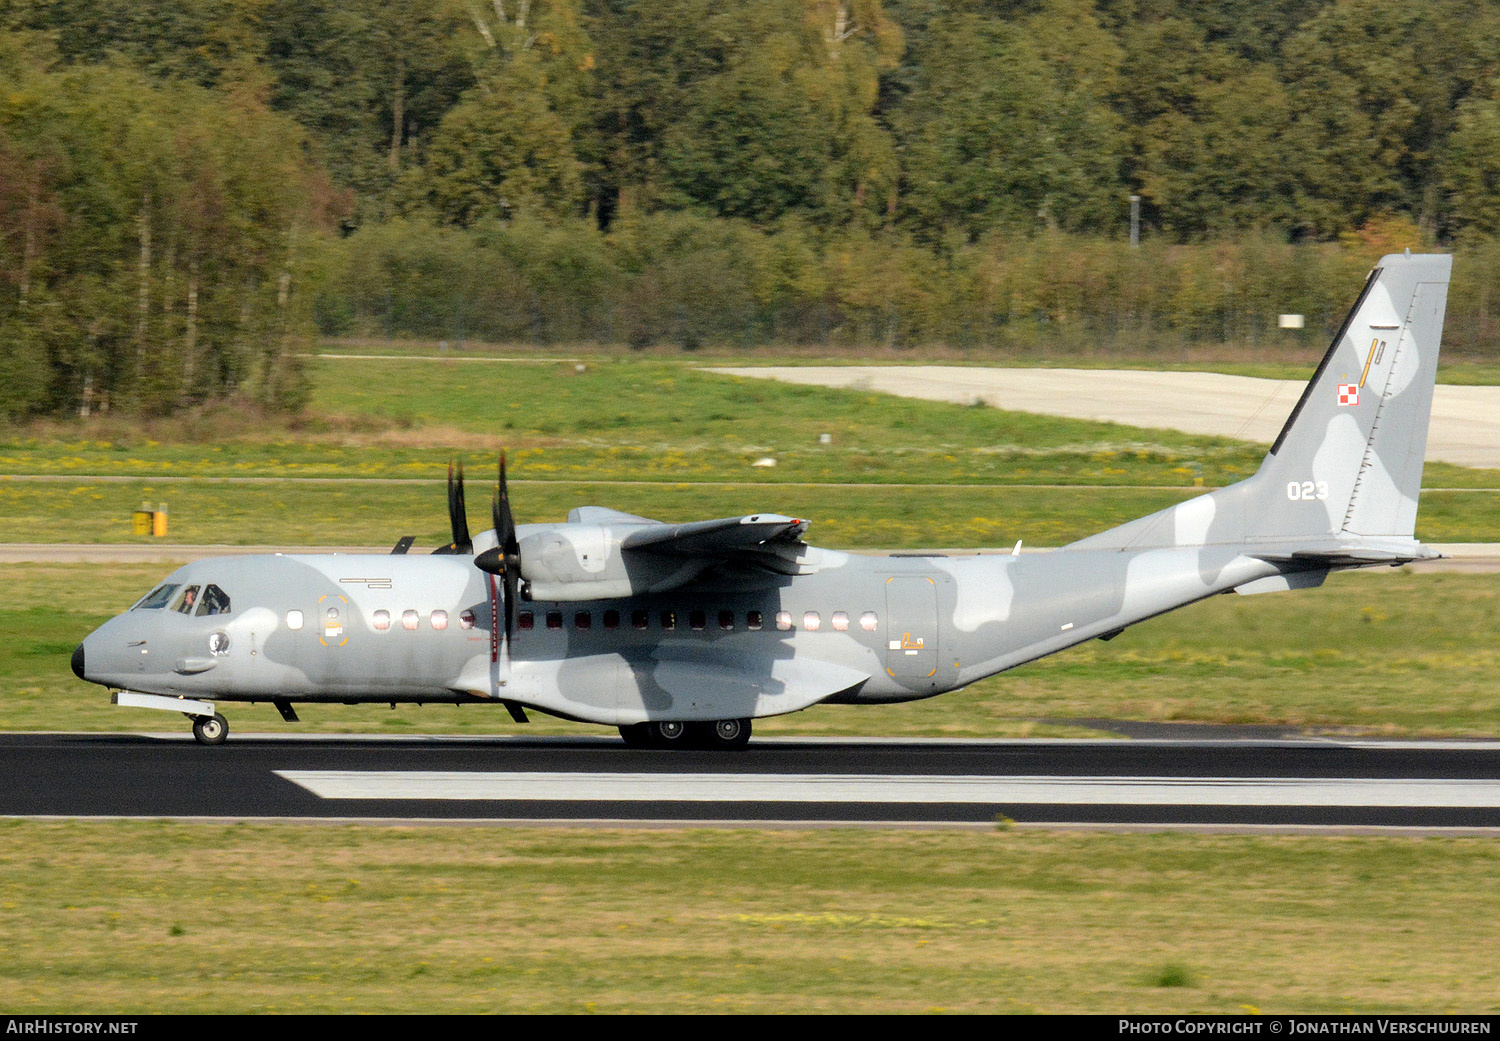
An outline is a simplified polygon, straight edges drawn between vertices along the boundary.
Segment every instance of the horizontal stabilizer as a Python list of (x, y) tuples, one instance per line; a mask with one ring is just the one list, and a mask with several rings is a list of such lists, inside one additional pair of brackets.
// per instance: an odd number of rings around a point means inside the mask
[(1383, 565), (1395, 565), (1442, 558), (1443, 554), (1412, 540), (1364, 538), (1358, 541), (1331, 542), (1325, 546), (1303, 541), (1286, 543), (1282, 545), (1259, 545), (1246, 551), (1246, 555), (1279, 565), (1344, 568)]

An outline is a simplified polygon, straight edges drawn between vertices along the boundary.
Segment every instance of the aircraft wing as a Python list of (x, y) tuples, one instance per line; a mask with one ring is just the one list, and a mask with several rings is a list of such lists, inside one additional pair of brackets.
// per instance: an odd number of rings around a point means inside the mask
[(573, 509), (568, 516), (569, 523), (608, 525), (619, 524), (649, 524), (653, 525), (661, 523), (652, 519), (604, 507), (594, 506), (585, 506)]
[(621, 549), (684, 556), (725, 557), (741, 553), (761, 550), (768, 543), (790, 544), (799, 542), (809, 527), (808, 521), (773, 514), (756, 514), (736, 517), (671, 525), (657, 524), (632, 532), (621, 541)]
[(666, 524), (634, 518), (602, 524), (592, 520), (613, 512), (590, 506), (581, 512), (593, 522), (554, 526), (530, 526), (519, 542), (520, 569), (532, 599), (571, 602), (666, 592), (692, 581), (709, 569), (727, 562), (755, 565), (770, 572), (789, 575), (803, 573), (799, 557), (807, 548), (799, 539), (809, 526), (805, 521), (772, 513), (679, 524)]

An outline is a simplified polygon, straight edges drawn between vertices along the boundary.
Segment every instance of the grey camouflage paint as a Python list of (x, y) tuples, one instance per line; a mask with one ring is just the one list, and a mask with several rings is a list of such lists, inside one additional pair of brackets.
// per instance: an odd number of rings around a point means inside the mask
[[(805, 522), (770, 514), (674, 526), (591, 506), (574, 511), (566, 525), (526, 525), (518, 532), (535, 629), (518, 631), (510, 646), (495, 635), (494, 585), (469, 556), (272, 556), (209, 559), (178, 569), (167, 582), (220, 585), (233, 599), (229, 616), (188, 617), (166, 609), (127, 611), (84, 640), (85, 679), (114, 688), (195, 698), (343, 702), (509, 702), (578, 720), (604, 724), (753, 718), (797, 711), (821, 702), (876, 703), (927, 698), (1222, 592), (1255, 593), (1317, 585), (1329, 571), (1432, 557), (1413, 535), (1451, 257), (1392, 255), (1381, 261), (1275, 445), (1253, 477), (1051, 552), (1020, 555), (866, 557), (818, 549), (800, 542)], [(488, 531), (474, 538), (476, 554), (496, 544)], [(390, 612), (390, 629), (374, 628), (376, 611)], [(303, 611), (303, 628), (288, 628), (289, 611)], [(210, 650), (215, 632), (228, 636), (228, 649)], [(561, 628), (545, 627), (548, 611), (562, 612)], [(405, 611), (417, 611), (417, 629), (401, 627)], [(777, 612), (790, 614), (792, 629), (776, 628)], [(764, 628), (748, 629), (749, 612), (760, 612)], [(631, 624), (638, 610), (649, 612), (645, 630)], [(662, 612), (675, 612), (676, 628), (663, 629)], [(446, 628), (433, 628), (433, 611), (446, 612)], [(859, 624), (868, 611), (878, 619), (872, 632)], [(602, 625), (607, 612), (619, 612), (616, 629)], [(590, 628), (573, 624), (579, 611), (589, 612)], [(836, 611), (848, 618), (847, 630), (832, 627)]]

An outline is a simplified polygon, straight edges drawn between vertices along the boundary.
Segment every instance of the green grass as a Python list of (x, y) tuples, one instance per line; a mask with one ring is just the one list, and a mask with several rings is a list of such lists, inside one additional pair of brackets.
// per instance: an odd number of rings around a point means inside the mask
[[(899, 735), (1002, 737), (1079, 734), (1095, 719), (1274, 724), (1347, 733), (1500, 736), (1500, 656), (1492, 637), (1500, 626), (1500, 587), (1487, 575), (1401, 573), (1384, 571), (1334, 575), (1322, 589), (1284, 594), (1218, 597), (1134, 627), (1114, 641), (1090, 643), (932, 700), (889, 706), (827, 706), (756, 722), (759, 735)], [(72, 648), (92, 629), (139, 597), (171, 568), (167, 565), (110, 566), (24, 564), (0, 566), (6, 596), (0, 607), (0, 730), (180, 730), (186, 725), (173, 714), (112, 707), (104, 690), (74, 678), (68, 665)], [(516, 724), (496, 706), (302, 706), (302, 724), (286, 725), (272, 707), (230, 705), (225, 710), (236, 732), (391, 732), (609, 734), (610, 730), (537, 717), (528, 725)]]
[(1292, 1013), (1495, 1012), (1500, 982), (1492, 945), (1500, 846), (1490, 840), (1265, 837), (991, 832), (612, 830), (10, 821), (0, 824), (0, 1010), (7, 1014), (61, 1013), (426, 1012)]
[[(521, 521), (559, 520), (574, 506), (594, 502), (672, 521), (768, 510), (809, 517), (819, 544), (849, 548), (914, 548), (1060, 544), (1180, 500), (1200, 485), (1213, 487), (1244, 478), (1258, 467), (1264, 449), (1239, 442), (862, 393), (711, 376), (676, 361), (597, 356), (578, 374), (573, 363), (468, 365), (324, 360), (315, 364), (313, 418), (287, 425), (225, 409), (143, 424), (110, 417), (86, 424), (40, 425), (0, 433), (0, 473), (79, 478), (68, 483), (0, 481), (0, 518), (8, 541), (112, 541), (129, 539), (129, 513), (143, 502), (168, 504), (171, 542), (385, 545), (403, 533), (446, 542), (442, 482), (449, 458), (468, 458), (472, 517), (485, 518), (494, 456), (506, 446)], [(1418, 536), (1430, 541), (1500, 541), (1500, 524), (1488, 492), (1500, 490), (1500, 472), (1432, 464), (1425, 475), (1429, 488), (1479, 490), (1426, 494)], [(214, 483), (216, 477), (415, 479), (424, 484)], [(140, 478), (137, 483), (90, 481), (92, 475)], [(767, 456), (778, 461), (774, 470), (750, 465)]]
[[(43, 426), (0, 437), (0, 473), (208, 476), (441, 477), (451, 454), (468, 455), (471, 467), (488, 471), (501, 447), (508, 449), (514, 476), (541, 479), (740, 481), (755, 483), (873, 481), (883, 483), (1092, 483), (1191, 486), (1196, 478), (1216, 484), (1252, 473), (1264, 450), (1220, 439), (819, 388), (717, 376), (667, 362), (602, 359), (591, 362), (581, 375), (570, 366), (433, 364), (392, 361), (324, 361), (315, 366), (312, 418), (282, 429), (226, 410), (134, 427), (112, 418), (81, 426)], [(767, 455), (779, 461), (773, 472), (750, 465)]]
[[(1034, 545), (1056, 545), (1180, 501), (1191, 491), (1115, 489), (1029, 489), (706, 485), (688, 483), (657, 486), (549, 482), (515, 484), (511, 494), (518, 522), (562, 521), (571, 508), (594, 503), (670, 521), (689, 521), (763, 510), (810, 518), (813, 543), (830, 548), (916, 548), (1010, 546), (1019, 537)], [(333, 485), (283, 482), (270, 485), (172, 484), (157, 482), (0, 482), (0, 514), (6, 526), (6, 542), (114, 542), (263, 545), (388, 545), (404, 534), (416, 535), (422, 548), (446, 543), (450, 539), (443, 484)], [(131, 534), (131, 514), (144, 501), (168, 506), (169, 536), (163, 541)], [(489, 527), (489, 490), (477, 482), (469, 488), (469, 515), (473, 528)]]
[[(1020, 538), (1029, 546), (1058, 546), (1173, 504), (1195, 494), (1195, 489), (829, 486), (822, 485), (608, 484), (553, 481), (515, 483), (511, 496), (519, 523), (559, 521), (576, 505), (603, 505), (675, 523), (768, 510), (811, 520), (810, 542), (830, 549), (1007, 548)], [(417, 535), (419, 547), (434, 547), (450, 540), (442, 481), (420, 484), (327, 484), (316, 482), (257, 484), (130, 482), (0, 482), (0, 520), (5, 526), (4, 541), (262, 545), (391, 545), (403, 534)], [(1486, 491), (1424, 492), (1416, 535), (1428, 542), (1500, 542), (1500, 495)], [(166, 539), (133, 536), (130, 516), (144, 502), (167, 505), (169, 526)], [(474, 530), (489, 526), (489, 491), (481, 480), (469, 485), (469, 517)]]

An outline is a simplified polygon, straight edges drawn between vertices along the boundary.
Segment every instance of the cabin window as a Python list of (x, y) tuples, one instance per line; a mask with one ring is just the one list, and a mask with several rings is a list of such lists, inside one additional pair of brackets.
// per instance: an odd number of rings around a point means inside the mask
[(562, 628), (562, 615), (561, 611), (553, 610), (546, 613), (545, 620), (547, 629), (552, 630), (557, 630)]
[(804, 615), (804, 629), (807, 631), (816, 631), (820, 628), (821, 620), (819, 612), (815, 611), (807, 611)]
[(466, 609), (460, 613), (459, 625), (462, 630), (470, 630), (474, 628), (476, 624), (476, 618), (475, 613), (471, 610)]
[(632, 622), (633, 628), (640, 630), (644, 630), (648, 628), (649, 624), (649, 612), (643, 609), (639, 609), (632, 612)]
[(747, 613), (747, 626), (749, 630), (757, 631), (763, 629), (763, 617), (762, 612), (752, 610)]
[(847, 631), (849, 627), (849, 618), (847, 612), (841, 611), (837, 611), (832, 614), (831, 621), (832, 628), (836, 631)]
[(605, 611), (603, 615), (603, 625), (605, 629), (610, 630), (618, 629), (620, 624), (620, 611), (611, 609)]
[(419, 625), (419, 616), (417, 611), (413, 609), (409, 609), (402, 612), (402, 622), (403, 628), (409, 631), (414, 631), (418, 629)]
[(574, 624), (576, 629), (583, 630), (587, 630), (591, 628), (591, 613), (587, 611), (580, 611), (575, 614)]
[(734, 628), (734, 620), (735, 616), (733, 611), (724, 610), (719, 612), (718, 621), (720, 629), (726, 631), (732, 631)]
[[(286, 625), (289, 630), (300, 630), (303, 628), (304, 620), (303, 612), (300, 610), (289, 610), (286, 616)], [(378, 623), (378, 616), (385, 612), (377, 612), (377, 628), (382, 628)], [(386, 618), (387, 627), (389, 623), (389, 617), (387, 613)]]
[(195, 615), (201, 616), (226, 614), (230, 612), (230, 598), (217, 585), (209, 584), (204, 590)]
[(676, 626), (676, 616), (675, 611), (667, 610), (663, 610), (660, 616), (661, 626), (663, 630), (674, 630)]
[(792, 629), (792, 619), (790, 613), (785, 611), (780, 611), (776, 613), (775, 620), (777, 629), (783, 631), (788, 631)]
[(174, 610), (184, 614), (191, 614), (197, 605), (200, 586), (192, 585), (185, 588), (174, 604)]
[[(390, 612), (386, 610), (382, 609), (374, 612), (373, 619), (373, 627), (378, 631), (385, 631), (389, 629), (391, 622)], [(298, 616), (297, 624), (291, 628), (300, 628), (301, 624), (301, 619), (300, 612), (292, 612)]]
[(444, 630), (447, 628), (448, 618), (446, 611), (440, 610), (433, 610), (430, 616), (430, 623), (433, 630)]
[(159, 609), (165, 607), (171, 598), (173, 593), (180, 587), (176, 584), (163, 584), (137, 602), (134, 609)]
[(689, 612), (689, 621), (690, 627), (694, 630), (703, 630), (706, 626), (706, 612), (699, 610), (694, 610)]
[(530, 630), (534, 629), (534, 614), (530, 611), (521, 611), (517, 618), (517, 625), (520, 630)]
[(876, 631), (878, 623), (878, 618), (876, 613), (872, 611), (866, 611), (861, 616), (860, 623), (863, 630), (871, 632)]

